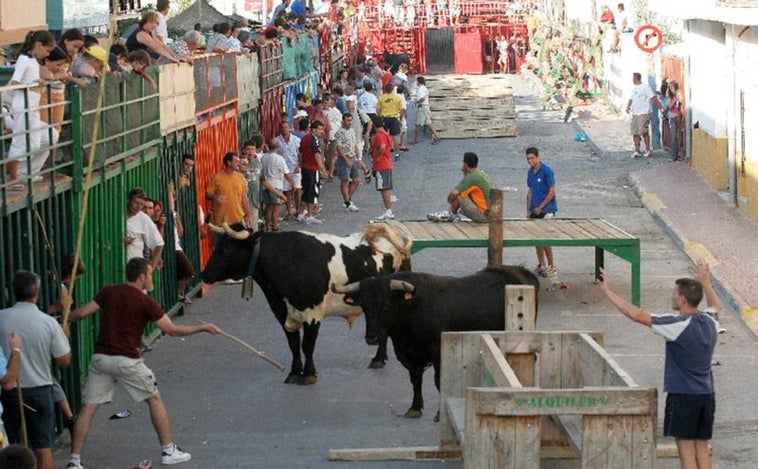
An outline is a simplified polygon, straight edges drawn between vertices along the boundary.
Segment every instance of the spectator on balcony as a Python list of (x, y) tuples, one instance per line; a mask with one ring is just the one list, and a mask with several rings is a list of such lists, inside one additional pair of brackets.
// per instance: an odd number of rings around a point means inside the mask
[(152, 86), (153, 91), (157, 90), (157, 85), (152, 76), (146, 72), (146, 68), (150, 66), (150, 57), (145, 51), (141, 50), (130, 52), (128, 60), (131, 71), (138, 75), (148, 82)]
[[(40, 117), (39, 105), (42, 93), (39, 61), (44, 60), (55, 47), (55, 40), (51, 33), (43, 30), (28, 32), (22, 45), (9, 85), (34, 85), (28, 88), (13, 90), (12, 109), (16, 114), (13, 120), (12, 130), (14, 135), (8, 153), (8, 161), (6, 165), (10, 181), (14, 181), (21, 175), (26, 175), (27, 171), (26, 162), (26, 153), (31, 154), (31, 163), (32, 173), (38, 172), (42, 168), (49, 152), (39, 152), (43, 137), (46, 133)], [(10, 188), (24, 190), (25, 186), (16, 184)], [(21, 161), (25, 161), (23, 165), (19, 165)]]
[(228, 50), (227, 43), (232, 31), (230, 23), (226, 22), (215, 24), (214, 35), (207, 41), (206, 52), (209, 53), (224, 53)]
[(158, 18), (158, 25), (155, 30), (155, 36), (159, 39), (165, 44), (171, 43), (168, 33), (166, 18), (170, 10), (170, 0), (157, 0), (156, 5), (156, 10)]
[(198, 52), (205, 47), (205, 41), (204, 37), (202, 33), (195, 30), (185, 32), (183, 39), (186, 44), (188, 52), (191, 54)]
[[(206, 45), (206, 40), (201, 23), (196, 23), (194, 26), (193, 31), (199, 33), (199, 39), (197, 45), (197, 49), (205, 49)], [(189, 44), (186, 33), (185, 35), (185, 41)], [(192, 32), (191, 30), (187, 33)]]
[(240, 40), (238, 37), (243, 28), (243, 24), (239, 22), (235, 22), (235, 24), (231, 27), (231, 31), (229, 36), (226, 41), (225, 45), (227, 52), (231, 52), (242, 53), (242, 45)]
[(273, 24), (274, 20), (282, 14), (286, 14), (288, 8), (291, 2), (291, 0), (283, 0), (280, 4), (276, 6), (272, 14), (271, 19), (269, 25)]
[(127, 48), (132, 52), (136, 50), (143, 50), (149, 54), (152, 61), (156, 62), (160, 59), (172, 63), (178, 63), (181, 61), (174, 53), (161, 39), (156, 36), (155, 31), (159, 23), (158, 14), (154, 11), (149, 11), (144, 13), (137, 27), (128, 37), (126, 41)]
[(71, 73), (74, 77), (86, 79), (97, 79), (110, 71), (109, 64), (109, 54), (100, 45), (95, 45), (85, 50), (84, 54), (75, 59), (71, 69)]
[(125, 45), (117, 43), (115, 43), (110, 46), (108, 63), (111, 71), (115, 73), (122, 73), (131, 71), (131, 68), (129, 64), (129, 52)]
[(66, 61), (64, 65), (65, 70), (68, 71), (75, 57), (79, 55), (84, 45), (84, 36), (79, 29), (74, 28), (64, 31), (62, 34), (58, 45), (66, 55)]

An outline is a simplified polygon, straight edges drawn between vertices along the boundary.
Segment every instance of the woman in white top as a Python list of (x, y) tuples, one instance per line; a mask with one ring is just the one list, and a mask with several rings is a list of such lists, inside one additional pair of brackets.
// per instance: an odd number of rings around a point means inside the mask
[[(10, 85), (37, 85), (27, 88), (13, 90), (12, 109), (14, 113), (12, 129), (14, 135), (8, 153), (7, 169), (10, 181), (18, 179), (19, 173), (27, 174), (26, 164), (20, 171), (20, 162), (24, 160), (27, 153), (34, 154), (40, 147), (44, 130), (39, 129), (44, 126), (40, 118), (39, 106), (43, 82), (40, 77), (40, 61), (46, 58), (56, 45), (53, 35), (46, 30), (30, 31), (22, 44)], [(29, 128), (34, 130), (28, 134), (29, 144), (27, 149), (27, 116), (24, 112), (28, 109)], [(24, 190), (24, 186), (17, 184), (11, 188)], [(45, 165), (43, 160), (38, 169)]]

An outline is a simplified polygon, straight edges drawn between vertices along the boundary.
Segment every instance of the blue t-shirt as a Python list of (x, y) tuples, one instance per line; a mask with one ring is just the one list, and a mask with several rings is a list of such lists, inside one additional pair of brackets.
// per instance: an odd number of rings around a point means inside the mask
[(712, 372), (712, 361), (714, 349), (718, 339), (718, 320), (715, 312), (709, 308), (702, 313), (683, 315), (676, 314), (656, 315), (651, 315), (653, 332), (662, 336), (667, 340), (666, 347), (664, 381), (664, 390), (669, 393), (688, 394), (710, 394), (714, 392), (714, 386)]
[(290, 6), (290, 12), (295, 14), (299, 16), (304, 16), (308, 13), (305, 7), (300, 1), (301, 0), (294, 0)]
[[(542, 162), (536, 174), (530, 166), (527, 173), (527, 185), (531, 192), (530, 206), (528, 207), (530, 214), (539, 205), (544, 201), (551, 187), (555, 187), (555, 179), (553, 170), (550, 166)], [(543, 209), (541, 213), (553, 213), (557, 212), (557, 201), (555, 196)]]

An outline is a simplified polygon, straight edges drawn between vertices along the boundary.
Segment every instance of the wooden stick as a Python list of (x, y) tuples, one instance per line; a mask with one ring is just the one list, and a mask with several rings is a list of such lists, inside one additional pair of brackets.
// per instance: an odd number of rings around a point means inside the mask
[[(259, 351), (241, 339), (224, 331), (220, 329), (220, 334), (242, 345), (251, 351), (257, 356), (277, 368), (281, 371), (285, 371), (285, 367), (280, 363), (275, 360), (268, 357), (262, 352)], [(196, 321), (201, 324), (205, 325), (209, 323), (207, 323), (201, 320), (197, 319)]]
[(16, 382), (18, 398), (20, 418), (21, 425), (22, 439), (24, 447), (29, 448), (26, 419), (21, 384), (20, 380), (17, 380)]

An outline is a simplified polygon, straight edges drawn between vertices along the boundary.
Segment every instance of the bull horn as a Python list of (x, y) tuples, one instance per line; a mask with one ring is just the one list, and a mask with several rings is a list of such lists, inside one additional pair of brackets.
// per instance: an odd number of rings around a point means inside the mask
[(222, 225), (224, 232), (229, 236), (235, 239), (240, 240), (244, 240), (248, 238), (250, 234), (250, 232), (246, 230), (242, 231), (236, 231), (231, 228), (225, 221)]
[(333, 283), (331, 287), (332, 292), (342, 294), (351, 293), (359, 291), (360, 287), (360, 282), (354, 282), (343, 286), (339, 286)]
[(211, 231), (214, 233), (220, 234), (224, 234), (225, 233), (224, 229), (211, 223), (207, 223), (207, 225), (210, 231)]
[(415, 291), (415, 286), (409, 282), (398, 280), (390, 280), (390, 290), (398, 290), (411, 293)]

